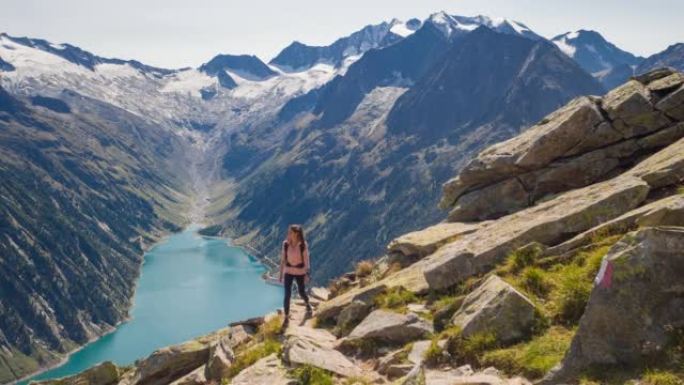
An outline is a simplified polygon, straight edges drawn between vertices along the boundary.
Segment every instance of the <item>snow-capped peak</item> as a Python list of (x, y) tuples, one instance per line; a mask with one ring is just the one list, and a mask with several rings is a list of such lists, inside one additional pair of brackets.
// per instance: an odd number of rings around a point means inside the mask
[(390, 32), (402, 37), (406, 37), (410, 35), (420, 28), (422, 22), (418, 19), (414, 18), (407, 21), (402, 21), (398, 19), (394, 19), (390, 22), (390, 26), (389, 30)]
[(518, 35), (536, 40), (543, 39), (524, 24), (519, 22), (504, 18), (479, 15), (471, 17), (467, 16), (450, 15), (443, 11), (431, 14), (426, 22), (432, 24), (448, 38), (464, 33), (472, 31), (482, 25), (498, 32)]

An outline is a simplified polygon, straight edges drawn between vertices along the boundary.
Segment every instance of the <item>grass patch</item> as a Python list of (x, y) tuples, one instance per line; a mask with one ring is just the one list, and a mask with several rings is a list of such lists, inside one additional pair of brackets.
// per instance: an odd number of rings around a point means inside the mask
[(551, 289), (551, 284), (547, 276), (546, 272), (539, 268), (535, 267), (527, 267), (522, 271), (520, 281), (521, 286), (525, 288), (525, 290), (538, 296), (544, 298), (548, 294)]
[(640, 383), (644, 385), (684, 385), (684, 378), (680, 375), (675, 374), (671, 372), (663, 371), (657, 370), (659, 371), (648, 371), (643, 377)]
[(333, 378), (331, 374), (327, 371), (310, 365), (305, 365), (294, 369), (290, 373), (290, 377), (296, 380), (298, 385), (333, 385)]
[(282, 346), (280, 342), (276, 340), (269, 339), (250, 348), (249, 348), (237, 355), (235, 360), (229, 369), (228, 375), (229, 379), (234, 377), (246, 368), (252, 365), (262, 358), (266, 357), (274, 353), (280, 354), (282, 350)]
[(543, 251), (542, 246), (536, 243), (532, 243), (530, 244), (519, 248), (514, 251), (507, 257), (506, 268), (509, 272), (518, 272), (527, 267), (533, 265), (542, 253)]
[(355, 274), (357, 278), (363, 278), (368, 276), (372, 273), (374, 268), (374, 264), (372, 261), (368, 260), (362, 260), (356, 264), (355, 270)]
[(417, 295), (401, 287), (393, 287), (377, 295), (374, 300), (375, 305), (379, 308), (405, 311), (407, 305), (418, 301)]
[(575, 331), (557, 326), (550, 328), (543, 334), (534, 338), (530, 341), (518, 344), (507, 348), (495, 350), (485, 353), (482, 359), (482, 364), (486, 366), (494, 366), (503, 371), (511, 375), (520, 374), (533, 379), (540, 378), (545, 374), (553, 367), (560, 362), (570, 345), (574, 332)]

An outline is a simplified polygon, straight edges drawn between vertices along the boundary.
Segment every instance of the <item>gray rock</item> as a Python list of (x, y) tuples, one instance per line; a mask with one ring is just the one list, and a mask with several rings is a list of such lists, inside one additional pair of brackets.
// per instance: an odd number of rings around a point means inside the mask
[(286, 333), (286, 340), (284, 346), (284, 357), (285, 361), (293, 365), (309, 365), (323, 369), (344, 377), (360, 377), (362, 374), (362, 370), (341, 353), (335, 349), (336, 341), (335, 336), (325, 330), (306, 327), (290, 326)]
[(452, 222), (465, 222), (497, 218), (503, 215), (528, 207), (530, 202), (530, 195), (526, 189), (518, 178), (510, 178), (503, 181), (466, 193), (459, 197), (456, 204), (450, 212), (447, 219)]
[(249, 342), (253, 337), (256, 332), (255, 328), (251, 326), (242, 324), (230, 328), (229, 335), (229, 345), (231, 349), (235, 349)]
[(219, 342), (212, 347), (209, 354), (209, 358), (206, 365), (205, 376), (207, 380), (212, 380), (220, 382), (224, 378), (228, 377), (230, 368), (235, 358), (231, 345), (231, 336), (229, 335), (220, 339)]
[(645, 159), (632, 169), (625, 174), (643, 179), (653, 188), (659, 188), (677, 184), (684, 180), (684, 139), (681, 139), (674, 143)]
[(254, 385), (258, 384), (271, 385), (294, 385), (298, 383), (293, 379), (287, 377), (287, 372), (280, 359), (274, 353), (258, 361), (253, 365), (243, 370), (231, 380), (230, 385)]
[(528, 298), (497, 276), (493, 274), (483, 283), (466, 297), (461, 307), (453, 316), (452, 323), (460, 327), (462, 336), (469, 337), (481, 332), (493, 332), (499, 342), (508, 343), (519, 341), (530, 333), (535, 324), (537, 316), (535, 306)]
[(471, 276), (487, 272), (497, 263), (501, 261), (513, 250), (519, 246), (534, 242), (549, 246), (557, 244), (573, 235), (587, 230), (601, 223), (614, 218), (638, 206), (647, 196), (650, 187), (638, 178), (622, 177), (564, 193), (550, 200), (499, 219), (483, 229), (459, 238), (449, 244), (438, 249), (435, 253), (404, 270), (413, 270), (422, 272), (429, 287), (435, 290), (445, 289)]
[(328, 289), (321, 287), (315, 287), (311, 288), (311, 294), (310, 292), (311, 297), (315, 298), (321, 301), (326, 301), (330, 298), (330, 293)]
[(479, 372), (473, 372), (469, 365), (455, 369), (447, 370), (425, 370), (425, 384), (428, 385), (515, 385), (532, 385), (529, 381), (521, 377), (509, 378), (504, 377), (496, 370), (489, 368)]
[(684, 120), (684, 85), (683, 85), (666, 97), (661, 100), (656, 104), (656, 108), (672, 118), (679, 120)]
[(389, 343), (401, 344), (429, 336), (434, 331), (430, 324), (413, 313), (401, 314), (381, 309), (374, 311), (365, 318), (348, 336), (346, 341), (351, 341), (369, 338)]
[(544, 384), (553, 384), (573, 379), (585, 368), (595, 365), (637, 365), (652, 357), (657, 357), (672, 339), (672, 328), (684, 326), (684, 286), (681, 281), (684, 274), (684, 228), (680, 227), (647, 228), (628, 234), (610, 250), (604, 259), (588, 303), (570, 347), (560, 367), (550, 373), (544, 380)]
[(353, 327), (363, 320), (370, 312), (372, 308), (371, 304), (357, 300), (355, 300), (344, 308), (337, 317), (336, 329), (340, 331), (347, 332)]
[(328, 301), (322, 303), (317, 310), (316, 316), (322, 320), (329, 320), (338, 316), (342, 310), (355, 301), (360, 301), (366, 303), (371, 304), (376, 295), (386, 290), (387, 286), (383, 284), (379, 283), (357, 289), (353, 289), (340, 295), (335, 297)]
[(207, 366), (203, 365), (186, 375), (171, 383), (170, 385), (203, 385), (208, 383), (205, 374), (206, 367)]
[(130, 380), (130, 384), (139, 385), (165, 385), (191, 372), (206, 363), (209, 358), (210, 352), (214, 344), (208, 341), (198, 340), (194, 340), (181, 344), (159, 349), (146, 358), (136, 362), (136, 368), (134, 374)]
[(651, 94), (647, 87), (635, 80), (632, 80), (610, 92), (603, 98), (602, 107), (613, 121), (613, 127), (623, 133), (624, 138), (629, 138), (634, 136), (647, 134), (655, 131), (668, 125), (670, 122), (661, 111), (656, 110), (651, 102)]
[(630, 211), (619, 217), (601, 224), (576, 236), (571, 239), (544, 251), (543, 256), (562, 255), (572, 252), (582, 247), (589, 246), (599, 236), (603, 236), (615, 234), (623, 234), (637, 227), (668, 226), (684, 226), (684, 195), (677, 194), (655, 201)]

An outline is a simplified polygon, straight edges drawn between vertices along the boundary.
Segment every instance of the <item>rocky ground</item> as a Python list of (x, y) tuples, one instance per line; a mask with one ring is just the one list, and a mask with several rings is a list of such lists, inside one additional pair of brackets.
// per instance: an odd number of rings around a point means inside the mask
[(283, 317), (277, 314), (234, 324), (209, 336), (160, 350), (124, 369), (106, 362), (74, 377), (51, 382), (57, 384), (311, 384), (529, 384), (684, 384), (684, 187), (684, 74), (660, 69), (632, 80), (601, 98), (578, 98), (517, 137), (484, 150), (446, 185), (442, 205), (451, 211), (447, 221), (391, 241), (384, 257), (376, 261), (359, 263), (355, 271), (333, 281), (328, 289), (313, 289), (316, 308), (313, 319), (304, 318), (303, 305), (296, 304), (288, 329), (280, 330)]

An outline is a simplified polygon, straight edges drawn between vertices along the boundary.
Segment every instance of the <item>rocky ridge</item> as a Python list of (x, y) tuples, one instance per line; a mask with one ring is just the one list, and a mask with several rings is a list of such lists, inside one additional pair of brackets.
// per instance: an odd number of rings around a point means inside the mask
[[(388, 245), (387, 255), (371, 264), (366, 263), (332, 283), (329, 290), (315, 289), (315, 319), (305, 319), (302, 302), (295, 305), (290, 326), (282, 333), (278, 330), (283, 318), (275, 313), (258, 322), (257, 329), (247, 329), (241, 324), (179, 346), (163, 349), (127, 368), (118, 368), (112, 379), (112, 364), (107, 363), (59, 383), (120, 384), (203, 384), (207, 383), (346, 384), (390, 383), (403, 384), (529, 384), (532, 380), (547, 384), (603, 383), (682, 384), (684, 319), (681, 280), (684, 269), (684, 133), (680, 131), (684, 76), (671, 70), (658, 70), (629, 81), (602, 99), (579, 98), (515, 138), (484, 150), (458, 177), (445, 186), (444, 206), (453, 208), (449, 221), (399, 237)], [(470, 207), (462, 202), (466, 191), (477, 194), (504, 181), (544, 174), (547, 188), (521, 199), (500, 202), (496, 212), (483, 211), (466, 222), (455, 222), (453, 212)], [(625, 152), (610, 166), (575, 184), (568, 184), (569, 174), (558, 173), (555, 180), (549, 172), (588, 154), (599, 154), (599, 159), (610, 158), (618, 145), (638, 143), (638, 150)], [(489, 197), (504, 198), (507, 190), (495, 187)]]

